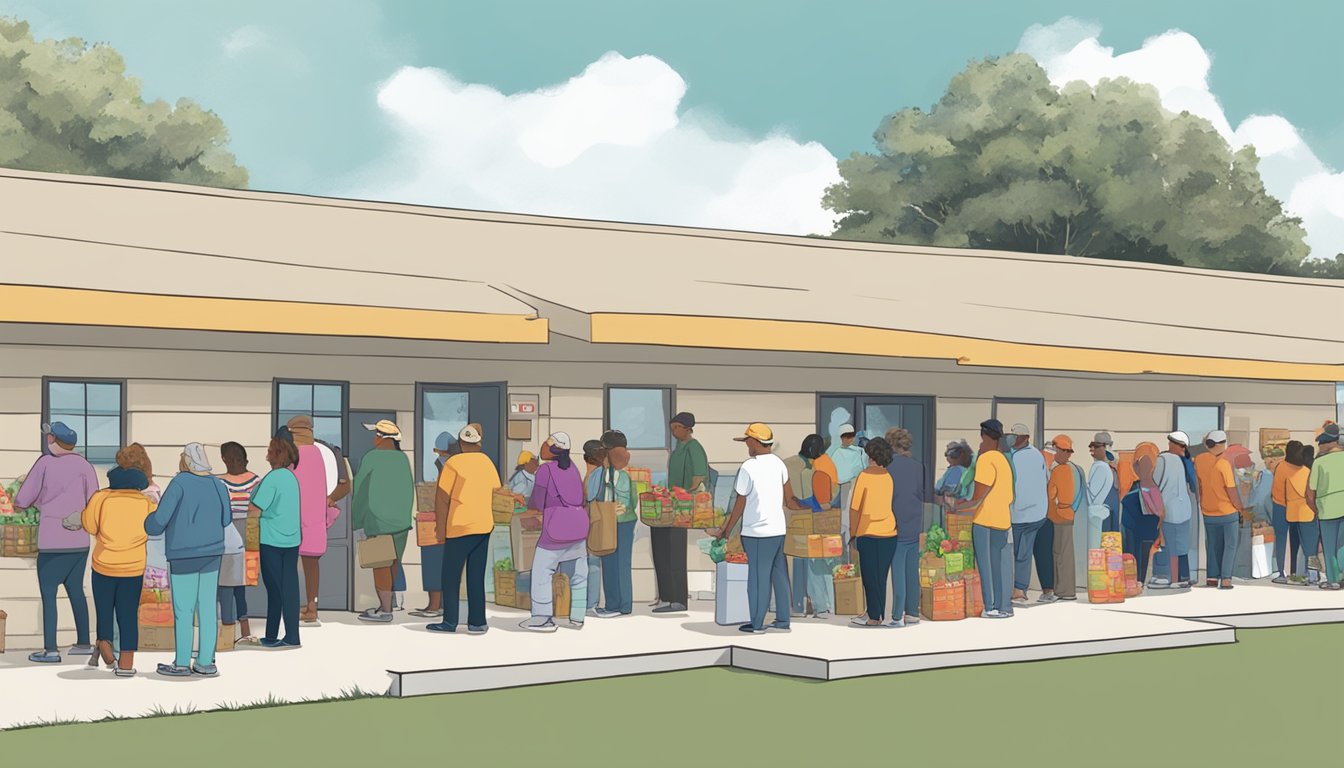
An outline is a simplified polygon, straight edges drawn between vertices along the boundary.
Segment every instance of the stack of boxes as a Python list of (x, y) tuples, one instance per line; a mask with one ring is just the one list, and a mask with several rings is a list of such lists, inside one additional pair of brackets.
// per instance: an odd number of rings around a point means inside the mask
[(1122, 540), (1120, 532), (1106, 532), (1102, 534), (1101, 548), (1088, 550), (1088, 595), (1090, 603), (1121, 603), (1125, 601), (1126, 591), (1125, 556), (1122, 552)]
[(843, 556), (844, 552), (841, 534), (841, 510), (833, 509), (815, 513), (805, 511), (792, 513), (787, 524), (787, 534), (784, 546), (784, 553), (789, 556), (800, 558), (831, 558)]

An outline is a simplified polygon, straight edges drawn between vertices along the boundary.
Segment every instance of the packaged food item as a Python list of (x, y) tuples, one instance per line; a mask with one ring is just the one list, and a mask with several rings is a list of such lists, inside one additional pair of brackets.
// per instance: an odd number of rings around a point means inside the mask
[(435, 546), (439, 543), (437, 539), (437, 519), (434, 511), (422, 512), (416, 514), (416, 540), (419, 547), (430, 547)]
[(954, 621), (966, 618), (965, 587), (960, 583), (945, 582), (921, 588), (921, 613), (924, 617), (934, 621)]
[(866, 610), (864, 593), (861, 579), (855, 574), (841, 575), (837, 573), (833, 578), (833, 583), (835, 599), (834, 608), (835, 613), (840, 616), (854, 616), (862, 613)]
[(1142, 595), (1142, 590), (1138, 581), (1137, 566), (1137, 562), (1135, 558), (1132, 554), (1126, 553), (1122, 556), (1123, 562), (1124, 580), (1125, 586), (1124, 591), (1126, 599)]
[(1123, 550), (1122, 535), (1120, 532), (1103, 532), (1101, 535), (1101, 548), (1109, 553), (1122, 554)]

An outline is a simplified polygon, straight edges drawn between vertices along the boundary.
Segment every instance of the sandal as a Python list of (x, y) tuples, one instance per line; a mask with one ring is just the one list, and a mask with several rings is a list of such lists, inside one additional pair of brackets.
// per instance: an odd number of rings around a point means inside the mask
[(235, 645), (258, 646), (260, 645), (259, 639), (254, 636), (249, 635), (240, 638), (236, 641)]

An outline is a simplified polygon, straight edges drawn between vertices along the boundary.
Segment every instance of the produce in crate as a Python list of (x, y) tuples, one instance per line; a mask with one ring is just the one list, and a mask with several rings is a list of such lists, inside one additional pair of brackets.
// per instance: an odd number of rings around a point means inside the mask
[(840, 564), (833, 567), (833, 577), (837, 579), (854, 578), (858, 576), (858, 572), (854, 564), (849, 563), (847, 564)]
[(494, 568), (497, 571), (514, 571), (512, 557), (506, 557), (496, 562)]

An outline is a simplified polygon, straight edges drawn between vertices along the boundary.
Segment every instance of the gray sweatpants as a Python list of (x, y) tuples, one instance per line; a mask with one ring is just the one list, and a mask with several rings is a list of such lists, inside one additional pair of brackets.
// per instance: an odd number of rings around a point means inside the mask
[[(531, 574), (532, 593), (531, 598), (532, 617), (554, 617), (553, 593), (549, 586), (562, 563), (573, 563), (573, 573), (570, 583), (574, 605), (585, 605), (588, 576), (588, 557), (586, 541), (580, 540), (558, 550), (545, 549), (538, 547), (535, 554)], [(571, 609), (571, 621), (582, 622), (585, 616), (580, 612), (576, 617)], [(577, 599), (578, 595), (584, 595), (584, 602)]]

